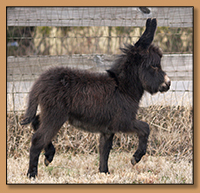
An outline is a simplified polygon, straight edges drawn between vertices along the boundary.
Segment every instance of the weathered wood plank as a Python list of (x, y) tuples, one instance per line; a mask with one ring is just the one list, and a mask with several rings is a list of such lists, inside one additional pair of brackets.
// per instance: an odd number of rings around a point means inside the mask
[(145, 23), (146, 18), (151, 17), (156, 17), (158, 21), (158, 26), (179, 27), (193, 27), (193, 7), (149, 7), (150, 14), (146, 14), (141, 11), (138, 7), (7, 7), (7, 26), (132, 26), (143, 27)]
[[(114, 55), (73, 55), (71, 56), (65, 55), (61, 56), (44, 56), (36, 57), (38, 56), (24, 57), (7, 57), (7, 81), (29, 81), (34, 80), (45, 70), (53, 66), (68, 66), (74, 68), (86, 69), (91, 71), (95, 71), (102, 72), (109, 68), (112, 64), (115, 57)], [(163, 68), (167, 73), (172, 80), (193, 80), (193, 59), (192, 54), (167, 54), (163, 56), (162, 63)]]

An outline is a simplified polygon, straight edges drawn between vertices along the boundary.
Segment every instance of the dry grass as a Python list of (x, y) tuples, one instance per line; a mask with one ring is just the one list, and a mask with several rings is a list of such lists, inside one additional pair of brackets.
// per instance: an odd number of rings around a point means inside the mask
[(129, 184), (188, 184), (193, 183), (193, 176), (192, 163), (187, 160), (183, 160), (175, 162), (168, 158), (164, 157), (153, 157), (147, 155), (143, 157), (142, 161), (138, 163), (134, 168), (130, 162), (131, 154), (124, 152), (117, 153), (112, 151), (110, 155), (109, 163), (110, 169), (111, 174), (102, 174), (98, 172), (98, 154), (79, 154), (75, 155), (71, 154), (66, 154), (56, 155), (54, 161), (46, 168), (43, 163), (44, 156), (40, 156), (39, 167), (39, 172), (38, 176), (35, 181), (34, 179), (29, 180), (26, 176), (28, 165), (28, 156), (15, 159), (12, 157), (7, 160), (7, 183), (10, 184), (38, 183), (40, 184), (44, 183), (45, 184), (51, 183), (60, 184), (98, 184), (100, 183)]
[(192, 183), (193, 179), (192, 171), (193, 151), (193, 117), (191, 108), (183, 107), (171, 107), (154, 106), (147, 108), (140, 108), (138, 115), (138, 119), (146, 121), (150, 125), (151, 131), (148, 144), (147, 154), (134, 168), (130, 162), (130, 158), (136, 149), (138, 144), (138, 140), (136, 135), (129, 135), (119, 133), (115, 135), (113, 149), (109, 159), (110, 175), (98, 174), (98, 141), (99, 135), (84, 132), (76, 129), (65, 123), (55, 138), (53, 142), (56, 148), (57, 152), (54, 160), (49, 167), (45, 167), (41, 156), (39, 167), (39, 177), (35, 180), (31, 180), (27, 179), (26, 174), (28, 166), (28, 160), (30, 144), (32, 133), (30, 126), (23, 127), (18, 124), (21, 115), (17, 114), (11, 114), (7, 115), (7, 179), (8, 184), (15, 183), (132, 183)]

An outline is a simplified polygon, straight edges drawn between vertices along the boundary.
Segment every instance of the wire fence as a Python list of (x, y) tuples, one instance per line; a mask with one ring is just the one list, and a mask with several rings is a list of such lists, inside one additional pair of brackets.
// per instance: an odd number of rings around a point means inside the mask
[[(171, 79), (172, 83), (170, 90), (164, 94), (159, 93), (152, 96), (146, 92), (141, 100), (137, 119), (146, 121), (150, 125), (151, 131), (149, 138), (149, 143), (147, 152), (149, 155), (164, 156), (173, 156), (174, 160), (185, 159), (191, 161), (193, 158), (193, 116), (192, 112), (193, 102), (193, 7), (7, 7), (7, 155), (16, 157), (28, 155), (32, 134), (29, 127), (24, 127), (19, 124), (20, 118), (26, 108), (27, 96), (34, 81), (45, 70), (53, 66), (65, 66), (103, 73), (109, 68), (119, 51), (119, 47), (123, 47), (123, 43), (132, 43), (136, 42), (144, 30), (145, 21), (149, 17), (156, 17), (158, 22), (157, 31), (153, 42), (163, 50), (163, 56), (161, 65)], [(57, 152), (66, 152), (71, 151), (76, 153), (83, 152), (87, 153), (98, 152), (98, 135), (77, 130), (66, 122), (61, 129), (54, 140), (56, 141), (55, 146)], [(137, 136), (119, 133), (116, 133), (113, 145), (113, 149), (131, 151), (137, 147)]]
[(119, 47), (123, 47), (124, 43), (135, 43), (144, 29), (146, 18), (151, 17), (156, 17), (158, 21), (158, 26), (154, 41), (163, 51), (164, 55), (162, 61), (163, 68), (172, 80), (172, 85), (170, 91), (165, 94), (157, 94), (153, 96), (146, 93), (141, 102), (141, 106), (145, 107), (153, 105), (178, 106), (192, 106), (193, 102), (193, 7), (7, 7), (7, 112), (24, 112), (26, 105), (27, 95), (35, 79), (45, 70), (52, 66), (66, 66), (98, 72), (103, 72), (111, 66), (116, 54), (120, 54)]

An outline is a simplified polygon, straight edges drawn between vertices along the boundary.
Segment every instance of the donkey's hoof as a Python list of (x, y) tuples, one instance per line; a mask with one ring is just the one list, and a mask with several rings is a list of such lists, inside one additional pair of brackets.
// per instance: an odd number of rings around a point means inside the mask
[(45, 158), (44, 160), (44, 164), (47, 166), (51, 163)]
[(27, 176), (30, 180), (32, 178), (35, 179), (37, 175), (37, 172), (35, 171), (32, 172), (28, 171)]
[(135, 158), (134, 156), (131, 160), (131, 162), (133, 166), (137, 163), (135, 159)]

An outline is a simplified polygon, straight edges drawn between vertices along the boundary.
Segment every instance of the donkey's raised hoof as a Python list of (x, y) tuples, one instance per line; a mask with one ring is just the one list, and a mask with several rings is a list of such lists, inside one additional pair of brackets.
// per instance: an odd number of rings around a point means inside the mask
[(133, 158), (132, 156), (131, 163), (134, 167), (137, 163), (134, 156)]
[(48, 158), (45, 158), (44, 161), (45, 166), (48, 166), (50, 163), (51, 162), (46, 159)]

